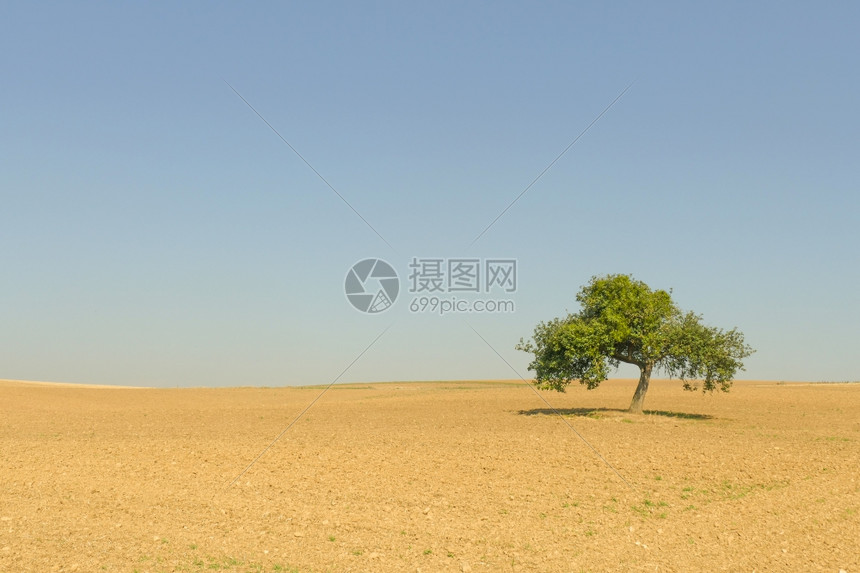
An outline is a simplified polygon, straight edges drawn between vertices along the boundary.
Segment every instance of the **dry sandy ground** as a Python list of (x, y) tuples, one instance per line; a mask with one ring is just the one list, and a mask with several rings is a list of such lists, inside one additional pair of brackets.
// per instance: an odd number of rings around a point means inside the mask
[(235, 389), (113, 389), (0, 382), (0, 571), (302, 571), (749, 571), (860, 571), (860, 384), (737, 383), (731, 393), (712, 396), (683, 392), (677, 382), (654, 382), (645, 405), (653, 413), (636, 417), (623, 412), (633, 394), (633, 381), (609, 381), (593, 392), (577, 386), (566, 394), (543, 394), (628, 482), (629, 486), (526, 386), (518, 382), (409, 383), (333, 387), (232, 486), (228, 486), (319, 393), (321, 388)]

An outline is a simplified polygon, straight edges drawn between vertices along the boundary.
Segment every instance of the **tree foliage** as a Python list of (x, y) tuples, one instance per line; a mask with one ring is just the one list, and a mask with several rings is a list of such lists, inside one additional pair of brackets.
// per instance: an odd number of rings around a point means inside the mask
[(703, 391), (728, 390), (737, 371), (743, 369), (743, 360), (754, 352), (737, 329), (726, 331), (704, 325), (700, 315), (680, 310), (665, 290), (655, 290), (627, 275), (618, 274), (592, 278), (589, 284), (582, 288), (576, 297), (581, 306), (580, 312), (538, 324), (530, 341), (520, 340), (517, 349), (531, 353), (535, 356), (528, 368), (536, 373), (535, 382), (541, 388), (562, 391), (575, 379), (591, 389), (596, 388), (621, 361), (640, 367), (640, 383), (631, 406), (631, 411), (640, 411), (652, 372), (659, 369), (671, 377), (681, 378), (687, 390), (696, 390), (700, 379)]

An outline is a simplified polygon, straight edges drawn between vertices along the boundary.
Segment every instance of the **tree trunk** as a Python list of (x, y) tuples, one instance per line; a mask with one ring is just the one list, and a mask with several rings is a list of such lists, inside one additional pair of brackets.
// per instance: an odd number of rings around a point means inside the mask
[(646, 363), (640, 367), (640, 379), (633, 398), (628, 412), (641, 414), (643, 410), (644, 399), (649, 386), (652, 369), (652, 364)]

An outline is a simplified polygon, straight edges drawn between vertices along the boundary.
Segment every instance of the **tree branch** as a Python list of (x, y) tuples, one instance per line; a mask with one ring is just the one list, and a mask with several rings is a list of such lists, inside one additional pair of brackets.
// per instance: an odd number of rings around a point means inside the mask
[(635, 359), (631, 356), (631, 353), (628, 346), (628, 351), (626, 355), (619, 353), (614, 353), (611, 356), (612, 359), (622, 362), (638, 366), (638, 367), (643, 368), (644, 364), (643, 362)]

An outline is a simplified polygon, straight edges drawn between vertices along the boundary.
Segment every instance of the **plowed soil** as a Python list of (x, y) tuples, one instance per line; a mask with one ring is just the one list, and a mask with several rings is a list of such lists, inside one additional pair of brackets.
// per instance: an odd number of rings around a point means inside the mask
[(612, 379), (593, 392), (577, 386), (565, 394), (541, 393), (562, 415), (557, 415), (523, 382), (403, 383), (333, 386), (294, 425), (290, 425), (323, 388), (149, 389), (101, 388), (0, 381), (0, 572), (329, 571), (791, 571), (860, 572), (860, 384), (794, 384), (738, 382), (729, 394), (684, 393), (677, 381), (653, 381), (643, 416), (625, 413), (636, 383)]

